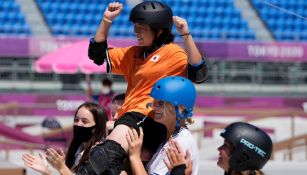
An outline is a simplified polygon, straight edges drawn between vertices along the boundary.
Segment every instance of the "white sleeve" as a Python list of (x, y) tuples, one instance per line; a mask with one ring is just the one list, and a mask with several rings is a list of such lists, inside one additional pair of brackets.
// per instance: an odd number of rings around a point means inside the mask
[(165, 175), (169, 173), (168, 169), (165, 164), (163, 160), (163, 159), (167, 160), (167, 156), (165, 150), (166, 150), (168, 146), (167, 142), (158, 152), (156, 152), (151, 160), (148, 164), (148, 174), (153, 175)]
[[(194, 138), (190, 132), (190, 131), (186, 129), (184, 130), (183, 130), (175, 137), (173, 139), (178, 142), (184, 152), (186, 152), (186, 150), (189, 150), (192, 162), (193, 162), (193, 168), (192, 175), (198, 175), (199, 157), (198, 149), (197, 144)], [(148, 167), (148, 174), (155, 175), (164, 175), (169, 174), (169, 171), (165, 164), (163, 160), (168, 160), (165, 150), (169, 147), (167, 142), (153, 157), (151, 161), (149, 162)]]
[(183, 130), (179, 136), (174, 139), (175, 140), (178, 142), (183, 152), (186, 153), (187, 150), (189, 150), (190, 156), (191, 159), (193, 164), (192, 170), (192, 175), (198, 175), (199, 157), (199, 155), (197, 143), (193, 136), (190, 132), (189, 130)]

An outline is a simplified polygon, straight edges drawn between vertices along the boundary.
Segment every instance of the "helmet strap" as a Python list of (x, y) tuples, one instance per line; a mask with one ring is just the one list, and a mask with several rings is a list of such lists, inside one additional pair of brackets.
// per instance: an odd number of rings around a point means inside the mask
[(180, 113), (179, 108), (178, 106), (175, 106), (176, 118), (177, 122), (176, 120), (176, 128), (180, 128), (181, 126), (181, 121), (183, 118), (187, 118), (188, 116), (188, 114), (186, 113)]
[(186, 119), (186, 120), (193, 115), (193, 112), (192, 111), (184, 110), (184, 111), (180, 113), (179, 108), (178, 106), (175, 106), (176, 117), (177, 121), (176, 124), (176, 128), (180, 128), (181, 126), (181, 121), (182, 119)]

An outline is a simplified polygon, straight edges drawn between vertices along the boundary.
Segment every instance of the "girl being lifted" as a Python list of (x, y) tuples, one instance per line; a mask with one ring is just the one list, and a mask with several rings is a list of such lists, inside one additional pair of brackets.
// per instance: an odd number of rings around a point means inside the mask
[[(180, 17), (174, 16), (170, 7), (163, 3), (156, 1), (146, 1), (137, 5), (132, 9), (129, 19), (134, 24), (134, 32), (136, 36), (138, 45), (124, 48), (108, 48), (107, 39), (108, 32), (113, 20), (121, 13), (123, 7), (121, 3), (110, 3), (104, 13), (104, 17), (96, 32), (95, 37), (91, 39), (89, 47), (89, 56), (96, 64), (101, 65), (106, 61), (108, 73), (119, 74), (124, 76), (128, 84), (125, 101), (119, 112), (119, 119), (115, 122), (115, 127), (111, 134), (108, 136), (106, 141), (92, 149), (90, 153), (90, 160), (97, 174), (108, 172), (105, 174), (119, 174), (122, 159), (126, 156), (128, 149), (128, 144), (125, 137), (130, 127), (137, 129), (142, 125), (144, 132), (144, 141), (143, 146), (148, 151), (154, 153), (162, 142), (166, 137), (166, 130), (165, 126), (155, 122), (147, 116), (151, 108), (152, 99), (149, 94), (155, 82), (161, 78), (168, 76), (181, 76), (186, 77), (196, 83), (201, 83), (205, 81), (207, 77), (207, 67), (204, 60), (201, 55), (194, 42), (186, 20)], [(185, 50), (178, 45), (174, 43), (174, 36), (171, 30), (174, 22), (178, 33), (182, 38)]]

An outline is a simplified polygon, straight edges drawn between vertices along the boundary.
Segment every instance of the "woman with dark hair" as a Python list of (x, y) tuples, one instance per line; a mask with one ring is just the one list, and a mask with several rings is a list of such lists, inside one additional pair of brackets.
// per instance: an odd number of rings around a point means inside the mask
[[(96, 64), (101, 65), (106, 61), (108, 73), (123, 75), (128, 83), (125, 100), (118, 114), (119, 118), (115, 123), (115, 127), (104, 143), (91, 150), (90, 157), (90, 161), (98, 174), (108, 171), (112, 174), (118, 174), (120, 171), (121, 160), (127, 156), (128, 144), (125, 137), (130, 127), (137, 129), (142, 122), (145, 123), (152, 119), (145, 119), (151, 108), (152, 99), (149, 94), (155, 82), (161, 78), (168, 76), (179, 76), (186, 77), (194, 82), (199, 83), (204, 82), (207, 77), (207, 67), (203, 58), (195, 44), (191, 34), (186, 20), (177, 16), (174, 16), (170, 7), (164, 3), (157, 1), (144, 1), (132, 8), (129, 19), (134, 24), (134, 31), (137, 41), (137, 46), (133, 46), (122, 48), (108, 48), (107, 40), (108, 32), (113, 20), (120, 14), (123, 8), (123, 4), (116, 2), (110, 3), (104, 12), (103, 18), (98, 28), (94, 37), (90, 41), (88, 55)], [(148, 126), (153, 127), (150, 129), (143, 126), (144, 132), (144, 147), (152, 147), (151, 152), (155, 152), (162, 141), (165, 140), (165, 134), (161, 133), (156, 133), (154, 137), (148, 138), (151, 132), (165, 131), (160, 124), (156, 124), (158, 128), (155, 129), (153, 120)], [(178, 33), (182, 38), (185, 50), (173, 42), (175, 38), (171, 31), (174, 23)], [(110, 150), (115, 148), (116, 151)]]
[(24, 154), (22, 158), (26, 166), (42, 173), (43, 174), (51, 174), (51, 173), (45, 160), (55, 168), (61, 174), (95, 174), (92, 167), (88, 161), (89, 157), (89, 150), (98, 142), (103, 141), (106, 137), (106, 124), (108, 117), (105, 111), (102, 107), (97, 104), (90, 102), (86, 102), (81, 105), (77, 109), (74, 116), (73, 137), (65, 156), (62, 150), (58, 151), (52, 148), (47, 149), (46, 156), (40, 155), (40, 157), (33, 156), (30, 154)]
[(218, 148), (219, 154), (219, 158), (217, 162), (218, 166), (225, 170), (225, 175), (263, 175), (263, 172), (261, 170), (266, 163), (267, 163), (271, 156), (273, 146), (272, 141), (268, 134), (262, 130), (255, 126), (248, 123), (240, 122), (236, 122), (227, 126), (222, 132), (220, 136), (224, 138), (224, 143)]
[[(273, 146), (271, 138), (262, 130), (255, 126), (248, 123), (242, 122), (236, 122), (229, 125), (221, 132), (220, 136), (224, 138), (224, 143), (218, 148), (219, 154), (217, 165), (225, 171), (224, 175), (265, 175), (261, 170), (269, 160), (271, 156)], [(174, 147), (170, 150), (167, 150), (169, 160), (167, 164), (169, 170), (173, 170), (171, 175), (190, 175), (191, 173), (185, 170), (185, 166), (189, 167), (193, 164), (190, 162), (179, 153), (181, 152), (178, 148)]]

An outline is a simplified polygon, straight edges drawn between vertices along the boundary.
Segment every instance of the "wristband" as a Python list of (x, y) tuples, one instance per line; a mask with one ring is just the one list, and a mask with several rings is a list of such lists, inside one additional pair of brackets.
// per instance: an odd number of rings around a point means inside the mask
[(182, 36), (186, 36), (191, 35), (190, 31), (189, 33), (179, 35)]
[(111, 24), (112, 22), (113, 21), (104, 16), (103, 18), (103, 22), (104, 21)]
[(194, 65), (191, 66), (196, 67), (197, 67), (203, 64), (206, 64), (204, 59), (202, 58), (200, 62)]
[(91, 36), (90, 40), (90, 44), (92, 44), (96, 43), (93, 36), (92, 38)]
[(170, 175), (184, 175), (185, 173), (186, 168), (187, 168), (185, 164), (180, 164), (182, 165), (178, 165), (174, 167), (173, 168), (170, 173)]

